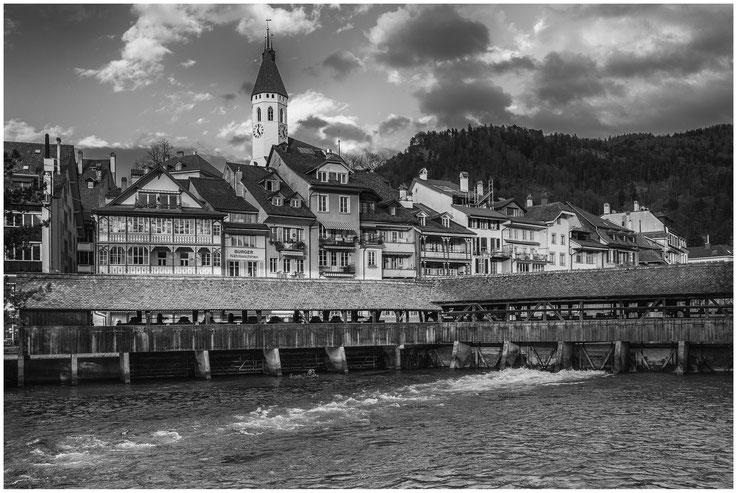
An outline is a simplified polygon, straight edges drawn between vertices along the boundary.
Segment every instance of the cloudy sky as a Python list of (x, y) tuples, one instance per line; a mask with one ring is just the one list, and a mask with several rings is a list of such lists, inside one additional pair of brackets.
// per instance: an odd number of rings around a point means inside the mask
[(231, 160), (247, 160), (251, 153), (250, 93), (258, 70), (265, 34), (265, 19), (270, 18), (278, 65), (289, 94), (289, 135), (333, 149), (338, 138), (344, 151), (377, 150), (389, 154), (403, 150), (418, 131), (482, 124), (516, 124), (544, 131), (601, 137), (629, 132), (668, 133), (733, 121), (733, 5), (388, 5), (216, 5), (4, 5), (4, 119), (6, 140), (42, 141), (44, 132), (84, 149), (86, 157), (121, 149), (138, 149), (165, 137), (178, 149)]

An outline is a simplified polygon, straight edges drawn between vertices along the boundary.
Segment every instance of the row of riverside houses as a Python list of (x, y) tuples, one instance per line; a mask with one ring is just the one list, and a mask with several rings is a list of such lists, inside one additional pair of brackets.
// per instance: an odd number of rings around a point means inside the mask
[(40, 235), (19, 250), (5, 251), (5, 273), (28, 271), (135, 274), (221, 275), (240, 277), (387, 279), (580, 269), (687, 262), (688, 252), (666, 216), (655, 215), (635, 204), (634, 211), (617, 215), (606, 204), (602, 218), (567, 203), (533, 204), (531, 195), (523, 204), (514, 199), (495, 199), (493, 188), (480, 182), (471, 188), (468, 173), (461, 172), (457, 183), (429, 178), (425, 168), (409, 187), (392, 188), (386, 180), (374, 173), (351, 169), (339, 155), (288, 136), (288, 94), (276, 64), (276, 53), (267, 34), (262, 61), (251, 96), (252, 162), (227, 163), (222, 173), (198, 154), (185, 155), (183, 151), (152, 169), (133, 169), (129, 177), (116, 178), (116, 158), (88, 160), (58, 139), (54, 158), (47, 144), (5, 143), (5, 170), (11, 169), (13, 185), (21, 187), (40, 179), (50, 184), (44, 202), (13, 210), (14, 204), (6, 204), (6, 228), (48, 220)]

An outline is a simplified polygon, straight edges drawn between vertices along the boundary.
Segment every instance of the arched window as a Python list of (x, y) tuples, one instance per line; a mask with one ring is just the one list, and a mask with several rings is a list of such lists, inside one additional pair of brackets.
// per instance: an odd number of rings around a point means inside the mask
[(270, 106), (267, 111), (267, 117), (268, 121), (273, 121), (274, 117), (274, 115), (273, 108)]
[(261, 109), (259, 108), (257, 108), (257, 121), (260, 122), (261, 120)]
[(279, 109), (279, 123), (284, 123), (283, 109)]

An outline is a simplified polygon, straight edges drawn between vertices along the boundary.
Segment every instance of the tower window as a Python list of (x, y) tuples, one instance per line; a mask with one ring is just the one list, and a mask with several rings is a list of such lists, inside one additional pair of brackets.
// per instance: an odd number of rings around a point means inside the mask
[(273, 121), (274, 117), (274, 115), (273, 108), (270, 106), (267, 111), (267, 117), (268, 121)]
[(261, 108), (257, 108), (257, 121), (261, 122)]
[(280, 109), (279, 112), (279, 123), (284, 123), (283, 110), (284, 109)]

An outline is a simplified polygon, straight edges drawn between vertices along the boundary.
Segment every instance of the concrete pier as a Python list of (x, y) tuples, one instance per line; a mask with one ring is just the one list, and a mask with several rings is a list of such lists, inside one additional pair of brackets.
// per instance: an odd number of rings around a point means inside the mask
[(451, 370), (460, 369), (466, 367), (472, 354), (472, 350), (471, 346), (462, 343), (456, 340), (453, 344), (453, 348), (451, 357), (450, 368)]
[(345, 350), (343, 346), (338, 347), (326, 347), (325, 350), (328, 357), (332, 365), (334, 371), (341, 372), (348, 375), (348, 365), (345, 353)]
[(70, 360), (71, 385), (78, 385), (79, 380), (78, 371), (78, 354), (72, 354)]
[(197, 363), (196, 371), (195, 372), (197, 377), (207, 380), (211, 380), (211, 371), (210, 364), (209, 351), (205, 350), (201, 351), (195, 351), (195, 355)]
[(122, 352), (119, 356), (120, 360), (120, 377), (122, 381), (126, 384), (131, 384), (130, 367), (130, 353), (126, 352)]
[(558, 341), (557, 349), (555, 354), (554, 371), (568, 370), (573, 368), (573, 354), (574, 344), (570, 342)]
[(520, 346), (510, 341), (504, 341), (499, 365), (499, 369), (503, 370), (508, 367), (512, 368), (520, 355)]
[(281, 361), (278, 348), (273, 348), (271, 349), (265, 349), (263, 350), (265, 362), (265, 373), (276, 376), (282, 376)]
[(628, 371), (629, 367), (629, 358), (630, 344), (626, 341), (615, 341), (614, 351), (612, 365), (612, 373), (616, 374)]
[(676, 372), (679, 376), (688, 373), (689, 367), (688, 362), (689, 344), (685, 341), (679, 341), (677, 351), (677, 359)]

